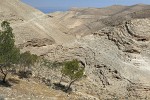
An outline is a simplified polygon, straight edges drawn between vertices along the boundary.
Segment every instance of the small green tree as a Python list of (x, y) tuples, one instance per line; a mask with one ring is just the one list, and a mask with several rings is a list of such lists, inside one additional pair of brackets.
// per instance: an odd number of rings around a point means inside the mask
[(6, 82), (6, 78), (10, 70), (18, 64), (22, 65), (29, 68), (29, 67), (35, 63), (38, 57), (37, 56), (37, 55), (32, 54), (29, 52), (27, 52), (20, 54), (20, 50), (15, 46), (15, 41), (13, 31), (12, 33), (13, 29), (10, 27), (10, 23), (6, 22), (8, 21), (3, 21), (1, 24), (2, 30), (0, 30), (0, 70), (3, 75), (3, 80), (4, 84)]
[(0, 69), (2, 74), (4, 75), (3, 80), (4, 84), (6, 81), (6, 77), (10, 69), (16, 64), (18, 64), (19, 59), (20, 55), (20, 50), (17, 48), (16, 48), (15, 44), (14, 35), (12, 31), (13, 30), (10, 26), (10, 23), (6, 22), (8, 21), (3, 21), (1, 25), (2, 29), (0, 32)]
[(76, 60), (71, 60), (73, 61), (68, 61), (64, 63), (64, 66), (61, 71), (63, 77), (64, 76), (68, 76), (70, 79), (71, 80), (66, 90), (67, 91), (68, 91), (73, 83), (79, 79), (83, 77), (84, 70), (85, 69), (79, 66), (79, 62)]
[(38, 56), (34, 54), (32, 54), (28, 51), (25, 52), (21, 54), (20, 55), (20, 64), (21, 68), (24, 68), (18, 71), (20, 72), (18, 74), (20, 78), (29, 78), (30, 76), (31, 74), (32, 76), (32, 70), (31, 69), (33, 65), (34, 67), (34, 65), (38, 60)]
[(26, 67), (29, 68), (34, 65), (38, 58), (38, 56), (34, 54), (32, 54), (28, 51), (25, 52), (20, 55), (20, 65), (24, 67), (24, 71)]

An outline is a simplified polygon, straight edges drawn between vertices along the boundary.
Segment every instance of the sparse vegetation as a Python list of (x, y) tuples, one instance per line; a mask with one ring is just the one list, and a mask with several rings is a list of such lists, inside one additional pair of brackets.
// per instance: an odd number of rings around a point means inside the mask
[(31, 68), (31, 66), (33, 66), (37, 60), (38, 58), (38, 56), (34, 54), (32, 54), (28, 51), (25, 52), (20, 55), (20, 64), (24, 69), (25, 70)]
[(36, 61), (37, 61), (38, 57), (37, 55), (33, 54), (32, 54), (28, 51), (25, 52), (20, 55), (20, 64), (24, 66), (24, 67), (28, 67), (28, 68), (32, 66), (32, 64), (33, 66)]
[(2, 82), (5, 83), (6, 83), (6, 78), (11, 69), (17, 66), (18, 65), (26, 67), (28, 67), (28, 68), (35, 63), (38, 57), (37, 56), (37, 55), (32, 54), (29, 52), (27, 52), (20, 54), (20, 50), (15, 46), (15, 41), (13, 31), (12, 33), (13, 29), (10, 27), (10, 23), (6, 21), (3, 21), (1, 25), (2, 29), (0, 32), (0, 70), (3, 75), (3, 79)]
[(7, 21), (3, 21), (1, 25), (2, 29), (0, 32), (0, 70), (3, 75), (3, 79), (2, 82), (5, 83), (6, 83), (6, 80), (7, 74), (11, 72), (11, 69), (15, 67), (15, 66), (19, 66), (23, 69), (18, 71), (20, 72), (17, 74), (21, 77), (19, 78), (28, 78), (28, 74), (29, 75), (33, 73), (28, 70), (37, 62), (38, 64), (40, 61), (40, 67), (45, 66), (52, 69), (59, 68), (62, 66), (61, 72), (62, 74), (62, 78), (61, 76), (60, 83), (57, 85), (61, 85), (61, 82), (64, 76), (68, 77), (70, 80), (67, 87), (65, 85), (63, 91), (64, 89), (67, 93), (73, 83), (79, 79), (83, 77), (84, 68), (80, 66), (79, 67), (79, 62), (78, 60), (74, 60), (65, 62), (61, 62), (55, 61), (54, 62), (43, 58), (39, 58), (37, 55), (33, 54), (32, 55), (29, 51), (23, 52), (25, 53), (20, 53), (20, 49), (19, 49), (15, 46), (15, 42), (14, 35), (12, 32), (13, 29), (11, 28), (9, 23)]

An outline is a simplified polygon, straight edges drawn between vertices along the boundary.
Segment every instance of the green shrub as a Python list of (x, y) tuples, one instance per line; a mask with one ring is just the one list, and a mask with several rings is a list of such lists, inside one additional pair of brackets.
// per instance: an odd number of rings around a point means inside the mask
[(35, 64), (36, 60), (37, 62), (38, 56), (34, 54), (32, 54), (28, 51), (25, 52), (20, 55), (20, 65), (25, 66), (23, 67), (28, 67), (28, 68)]

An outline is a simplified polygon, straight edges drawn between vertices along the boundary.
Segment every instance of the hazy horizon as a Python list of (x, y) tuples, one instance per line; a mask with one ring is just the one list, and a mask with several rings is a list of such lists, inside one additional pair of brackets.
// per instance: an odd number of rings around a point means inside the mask
[[(68, 11), (70, 9), (72, 8), (63, 8), (57, 7), (59, 8), (53, 7), (55, 8), (51, 7), (40, 7), (42, 8), (38, 7), (35, 7), (35, 8), (40, 10), (41, 11), (45, 13), (50, 13), (58, 11), (65, 12), (63, 11)], [(90, 7), (71, 7), (74, 8), (90, 8)], [(131, 5), (120, 5), (123, 6), (133, 6)], [(103, 7), (93, 7), (95, 8), (103, 8)], [(109, 6), (104, 6), (104, 7), (108, 7)], [(91, 9), (92, 8), (93, 8), (92, 6)], [(136, 5), (136, 4), (135, 3), (135, 5)], [(112, 4), (112, 6), (113, 6), (113, 5)]]
[(85, 0), (87, 1), (83, 0), (58, 0), (52, 1), (54, 0), (42, 0), (44, 1), (38, 0), (22, 0), (23, 2), (32, 6), (40, 10), (45, 13), (59, 11), (65, 11), (73, 7), (84, 8), (92, 7), (96, 8), (100, 8), (109, 6), (114, 5), (123, 5), (128, 6), (138, 4), (150, 4), (150, 1), (144, 0), (140, 1), (142, 0), (131, 0), (133, 1), (129, 0), (106, 0), (100, 1), (102, 0)]
[(70, 9), (68, 8), (54, 8), (49, 7), (45, 8), (36, 8), (45, 13), (49, 13), (59, 11), (66, 11)]

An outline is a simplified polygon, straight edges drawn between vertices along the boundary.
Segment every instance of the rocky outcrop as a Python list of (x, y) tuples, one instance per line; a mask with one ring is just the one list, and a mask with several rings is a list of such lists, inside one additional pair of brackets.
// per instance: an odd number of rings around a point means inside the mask
[[(149, 30), (150, 23), (149, 19), (135, 19), (137, 20), (133, 20), (125, 22), (121, 25), (112, 27), (108, 27), (101, 30), (98, 30), (100, 31), (94, 33), (96, 36), (96, 34), (100, 35), (100, 36), (105, 34), (106, 36), (107, 34), (108, 39), (112, 41), (117, 45), (119, 49), (125, 51), (123, 52), (136, 53), (140, 53), (142, 45), (146, 45), (146, 41), (149, 41), (150, 34), (148, 30)], [(144, 26), (144, 30), (143, 28)]]
[(54, 44), (55, 43), (53, 39), (53, 41), (46, 38), (42, 39), (32, 38), (34, 39), (30, 39), (32, 40), (26, 42), (26, 43), (21, 44), (20, 43), (18, 47), (23, 49), (25, 47), (40, 47)]

